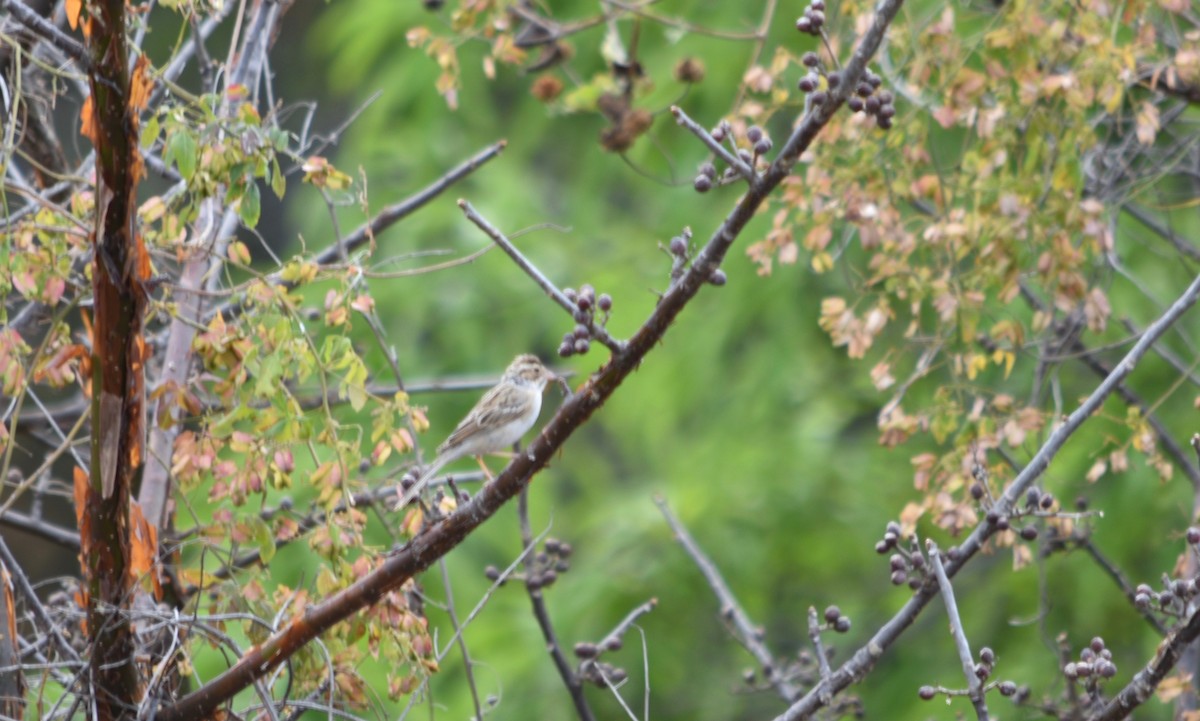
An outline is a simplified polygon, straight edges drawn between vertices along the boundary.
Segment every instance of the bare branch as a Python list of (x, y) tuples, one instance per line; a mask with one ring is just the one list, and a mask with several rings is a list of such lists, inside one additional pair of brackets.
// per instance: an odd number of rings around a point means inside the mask
[(765, 645), (762, 628), (754, 624), (742, 608), (715, 565), (699, 547), (686, 528), (671, 511), (664, 498), (656, 496), (654, 501), (681, 545), (699, 569), (720, 602), (720, 617), (731, 625), (731, 632), (735, 639), (756, 659), (765, 677), (784, 701), (790, 703), (799, 696), (800, 690), (789, 682), (781, 671), (777, 659)]
[[(572, 302), (526, 258), (516, 248), (509, 239), (476, 211), (469, 202), (459, 199), (458, 204), (468, 219), (476, 225), (513, 259), (516, 264), (528, 275), (561, 307), (574, 317), (579, 308)], [(623, 349), (623, 344), (611, 337), (603, 326), (592, 323), (589, 328), (592, 335), (614, 353), (620, 353)]]
[(946, 608), (950, 628), (968, 686), (968, 695), (974, 707), (977, 718), (981, 721), (987, 721), (989, 717), (984, 693), (980, 679), (975, 672), (975, 667), (968, 640), (960, 618), (953, 589), (942, 561), (940, 549), (930, 540), (927, 544), (929, 558), (934, 570), (939, 590)]

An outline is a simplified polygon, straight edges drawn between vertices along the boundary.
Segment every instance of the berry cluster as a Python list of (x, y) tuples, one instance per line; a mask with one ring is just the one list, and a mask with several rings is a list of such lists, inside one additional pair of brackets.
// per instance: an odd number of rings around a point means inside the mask
[(603, 314), (598, 323), (603, 326), (607, 323), (610, 316), (613, 303), (612, 297), (606, 293), (602, 293), (597, 296), (594, 287), (585, 283), (577, 292), (571, 288), (564, 289), (563, 294), (575, 307), (574, 316), (576, 323), (575, 327), (564, 335), (557, 353), (563, 358), (578, 354), (586, 354), (590, 349), (590, 342), (597, 320), (596, 316), (598, 312)]
[[(574, 551), (570, 544), (554, 538), (547, 538), (544, 544), (544, 550), (535, 554), (528, 569), (522, 573), (512, 574), (514, 579), (523, 581), (529, 590), (538, 590), (552, 585), (557, 579), (559, 575), (568, 571), (570, 567), (569, 558)], [(485, 569), (485, 576), (491, 581), (504, 585), (507, 579), (502, 579), (500, 570), (495, 565), (488, 565)]]
[(1116, 675), (1118, 669), (1112, 659), (1112, 652), (1105, 647), (1105, 641), (1097, 635), (1089, 644), (1081, 650), (1078, 662), (1068, 662), (1063, 669), (1064, 674), (1069, 680), (1086, 679), (1090, 686), (1097, 680), (1109, 679)]
[(599, 643), (587, 642), (577, 642), (573, 648), (574, 655), (580, 660), (579, 675), (581, 679), (592, 683), (602, 688), (607, 688), (610, 684), (615, 685), (620, 683), (627, 679), (628, 675), (624, 669), (598, 659), (603, 653), (618, 650), (624, 646), (620, 636), (610, 635)]
[(796, 27), (798, 31), (816, 36), (820, 35), (826, 19), (825, 14), (826, 6), (824, 0), (810, 0), (809, 5), (805, 9), (803, 14), (796, 22)]
[[(992, 674), (996, 659), (994, 651), (989, 647), (984, 647), (979, 651), (978, 659), (973, 668), (974, 675), (982, 682), (986, 683)], [(1023, 702), (1029, 695), (1030, 691), (1026, 686), (1018, 687), (1016, 683), (1010, 680), (988, 683), (984, 688), (985, 692), (995, 688), (1001, 695), (1007, 697), (1017, 696), (1015, 700), (1019, 703)], [(949, 696), (957, 696), (966, 695), (970, 692), (963, 690), (953, 690), (926, 685), (921, 687), (918, 692), (919, 697), (924, 700), (932, 700), (940, 693)]]
[(1157, 593), (1147, 584), (1140, 584), (1135, 588), (1134, 603), (1140, 611), (1149, 611), (1155, 603), (1163, 612), (1176, 615), (1181, 614), (1190, 600), (1200, 594), (1200, 579), (1177, 579), (1171, 580), (1164, 577), (1163, 582), (1163, 590)]
[[(709, 132), (711, 136), (717, 143), (723, 143), (727, 140), (741, 162), (752, 169), (758, 165), (758, 160), (773, 149), (773, 142), (769, 134), (757, 124), (746, 129), (745, 140), (749, 147), (737, 147), (731, 123), (723, 120)], [(716, 185), (728, 183), (738, 178), (739, 174), (732, 167), (726, 168), (719, 178), (715, 167), (712, 162), (706, 162), (699, 167), (697, 176), (694, 180), (694, 189), (698, 192), (704, 193)]]
[[(672, 238), (666, 249), (673, 258), (673, 264), (671, 272), (671, 279), (672, 285), (682, 277), (690, 259), (690, 242), (693, 234), (689, 227), (685, 227), (681, 234)], [(724, 286), (727, 282), (727, 276), (723, 270), (719, 268), (713, 270), (708, 279), (709, 283), (715, 286)]]
[(824, 611), (823, 616), (829, 628), (833, 629), (836, 633), (847, 633), (851, 627), (851, 619), (847, 616), (843, 615), (837, 605), (830, 605)]
[[(805, 67), (809, 68), (808, 72), (799, 80), (798, 85), (799, 90), (810, 95), (810, 100), (815, 105), (821, 105), (829, 98), (826, 90), (822, 88), (821, 79), (820, 59), (816, 52), (808, 51), (802, 57), (802, 62)], [(832, 71), (826, 75), (826, 84), (829, 89), (836, 88), (840, 83), (841, 77), (839, 71)]]
[(854, 112), (862, 111), (874, 116), (878, 127), (885, 130), (891, 128), (896, 111), (893, 104), (894, 98), (892, 93), (887, 90), (879, 90), (883, 78), (867, 69), (855, 90), (855, 94), (847, 98), (847, 106)]

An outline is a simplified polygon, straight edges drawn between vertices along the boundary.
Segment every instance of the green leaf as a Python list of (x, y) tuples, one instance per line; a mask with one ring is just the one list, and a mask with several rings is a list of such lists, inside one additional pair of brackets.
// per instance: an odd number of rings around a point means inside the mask
[(279, 199), (283, 199), (286, 188), (286, 181), (276, 158), (272, 157), (271, 164), (271, 188)]
[(190, 180), (195, 172), (197, 164), (197, 145), (195, 140), (189, 133), (178, 131), (172, 134), (168, 140), (166, 150), (163, 157), (164, 161), (169, 164), (173, 163), (185, 180)]
[(259, 220), (261, 212), (261, 205), (260, 194), (257, 183), (251, 182), (246, 186), (239, 205), (239, 214), (244, 225), (249, 228), (255, 228)]
[(160, 132), (160, 124), (157, 115), (153, 115), (142, 129), (140, 136), (140, 145), (144, 148), (148, 148), (153, 145)]

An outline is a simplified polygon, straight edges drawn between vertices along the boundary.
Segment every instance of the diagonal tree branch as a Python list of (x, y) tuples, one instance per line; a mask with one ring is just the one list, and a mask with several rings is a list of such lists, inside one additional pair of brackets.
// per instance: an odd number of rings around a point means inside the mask
[(675, 319), (704, 286), (768, 196), (789, 174), (799, 155), (812, 143), (859, 80), (871, 55), (877, 50), (890, 23), (902, 5), (902, 0), (881, 0), (873, 22), (843, 72), (843, 82), (827, 101), (805, 116), (771, 167), (739, 200), (696, 257), (691, 267), (664, 293), (651, 315), (619, 351), (565, 402), (524, 453), (517, 456), (498, 477), (453, 514), (431, 526), (367, 576), (321, 602), (308, 606), (304, 614), (246, 653), (233, 666), (196, 691), (159, 710), (159, 721), (182, 721), (209, 715), (223, 702), (284, 661), (318, 635), (359, 610), (378, 601), (386, 591), (396, 587), (446, 554), (529, 484), (533, 475), (545, 467), (564, 442), (598, 410), (658, 345)]

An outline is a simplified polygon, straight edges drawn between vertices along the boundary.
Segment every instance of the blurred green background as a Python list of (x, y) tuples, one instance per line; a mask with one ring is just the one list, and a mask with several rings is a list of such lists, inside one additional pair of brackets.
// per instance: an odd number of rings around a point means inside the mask
[[(753, 660), (724, 631), (715, 598), (672, 536), (650, 498), (661, 493), (718, 565), (777, 655), (807, 650), (806, 610), (835, 603), (854, 620), (849, 634), (825, 636), (840, 663), (910, 596), (889, 583), (887, 560), (873, 551), (886, 523), (916, 497), (909, 457), (934, 446), (924, 436), (893, 452), (878, 446), (875, 415), (890, 395), (873, 390), (866, 373), (878, 358), (850, 361), (816, 325), (822, 298), (849, 292), (848, 270), (817, 275), (802, 261), (762, 278), (742, 252), (769, 228), (764, 216), (751, 225), (725, 264), (729, 285), (703, 290), (640, 369), (532, 484), (532, 525), (574, 545), (573, 567), (546, 594), (562, 644), (599, 640), (634, 606), (655, 597), (659, 606), (609, 659), (630, 672), (622, 693), (639, 715), (647, 682), (651, 719), (764, 719), (783, 711), (771, 693), (747, 693), (740, 679)], [(334, 4), (298, 4), (285, 21), (284, 34), (304, 41), (280, 43), (272, 55), (280, 97), (319, 99), (315, 127), (333, 128), (378, 90), (380, 95), (345, 132), (331, 160), (356, 178), (366, 174), (372, 211), (412, 193), (488, 143), (507, 138), (504, 155), (380, 237), (374, 260), (431, 249), (466, 254), (490, 242), (454, 206), (462, 196), (506, 233), (553, 223), (519, 238), (518, 245), (560, 288), (590, 283), (616, 300), (609, 331), (625, 337), (650, 313), (671, 263), (659, 247), (688, 225), (703, 242), (738, 199), (740, 185), (696, 194), (690, 179), (708, 153), (665, 112), (675, 102), (707, 127), (728, 113), (753, 46), (642, 23), (638, 56), (655, 86), (637, 104), (655, 112), (655, 124), (623, 159), (599, 148), (600, 116), (557, 113), (529, 96), (530, 78), (502, 65), (493, 81), (484, 77), (485, 42), (461, 45), (460, 108), (451, 111), (434, 87), (435, 61), (405, 43), (405, 34), (419, 24), (445, 34), (453, 7), (429, 13), (416, 0), (350, 0)], [(460, 374), (498, 374), (517, 352), (534, 352), (581, 379), (605, 361), (603, 348), (565, 362), (553, 356), (560, 338), (574, 323), (501, 253), (451, 271), (370, 284), (408, 381)], [(1035, 697), (1057, 694), (1054, 637), (1065, 631), (1075, 652), (1095, 634), (1106, 637), (1124, 681), (1152, 654), (1157, 641), (1103, 573), (1080, 556), (1056, 556), (1014, 574), (1008, 550), (975, 562), (956, 580), (961, 611), (974, 645), (990, 645), (1000, 658), (995, 677), (1032, 685)], [(1044, 485), (1066, 501), (1085, 494), (1094, 508), (1120, 510), (1096, 521), (1096, 542), (1138, 582), (1152, 582), (1172, 567), (1191, 511), (1186, 483), (1161, 484), (1142, 468), (1088, 486), (1082, 477), (1096, 457), (1087, 439), (1069, 444)], [(524, 590), (512, 583), (499, 591), (466, 633), (481, 694), (499, 696), (495, 719), (572, 719), (571, 703), (545, 651)], [(863, 683), (853, 688), (870, 719), (953, 718), (970, 711), (967, 701), (926, 703), (916, 698), (919, 685), (964, 686), (942, 607), (935, 602)], [(521, 551), (515, 509), (510, 506), (448, 557), (459, 615), (474, 605), (486, 588), (485, 565), (506, 566)], [(311, 187), (290, 186), (285, 208), (265, 207), (265, 217), (280, 212), (283, 244), (323, 247), (330, 239), (328, 213)], [(725, 30), (748, 32), (760, 22), (763, 3), (681, 2), (656, 3), (654, 10)], [(413, 716), (467, 719), (473, 714), (459, 656), (452, 653), (433, 685), (436, 710), (416, 709)], [(418, 397), (433, 423), (424, 447), (435, 447), (479, 396), (467, 392)], [(767, 48), (814, 49), (816, 41), (791, 29), (804, 3), (780, 2)], [(577, 78), (601, 72), (602, 26), (575, 36)], [(688, 54), (703, 59), (708, 77), (689, 91), (671, 78), (670, 67)], [(1152, 359), (1137, 378), (1152, 399), (1173, 381), (1165, 367)], [(607, 691), (589, 687), (588, 699), (603, 720), (627, 717)], [(559, 20), (591, 16), (594, 2), (553, 2)], [(1067, 377), (1068, 399), (1091, 389), (1093, 378), (1079, 372)], [(1038, 716), (995, 697), (992, 710), (1000, 718)], [(366, 358), (378, 381), (391, 380), (382, 353), (370, 349)], [(768, 128), (779, 146), (795, 113), (783, 114)], [(358, 208), (343, 207), (338, 222), (347, 230), (365, 218)], [(1170, 718), (1170, 707), (1151, 701), (1138, 718)], [(1012, 385), (1027, 384), (1033, 362), (1020, 356)], [(1170, 417), (1181, 439), (1194, 428), (1194, 414)], [(431, 571), (423, 585), (433, 598), (442, 597), (442, 582)], [(305, 562), (302, 549), (287, 549), (274, 563)], [(450, 634), (444, 615), (430, 611), (443, 644)], [(955, 542), (923, 521), (920, 530), (946, 546)], [(992, 8), (975, 5), (962, 14), (988, 21)], [(935, 379), (913, 388), (914, 398), (930, 398)], [(915, 2), (905, 12), (922, 16), (940, 8)], [(903, 162), (898, 153), (881, 151), (880, 164)], [(386, 547), (391, 537), (378, 527), (371, 540)], [(562, 397), (550, 390), (543, 421)], [(374, 344), (361, 325), (360, 347)]]

